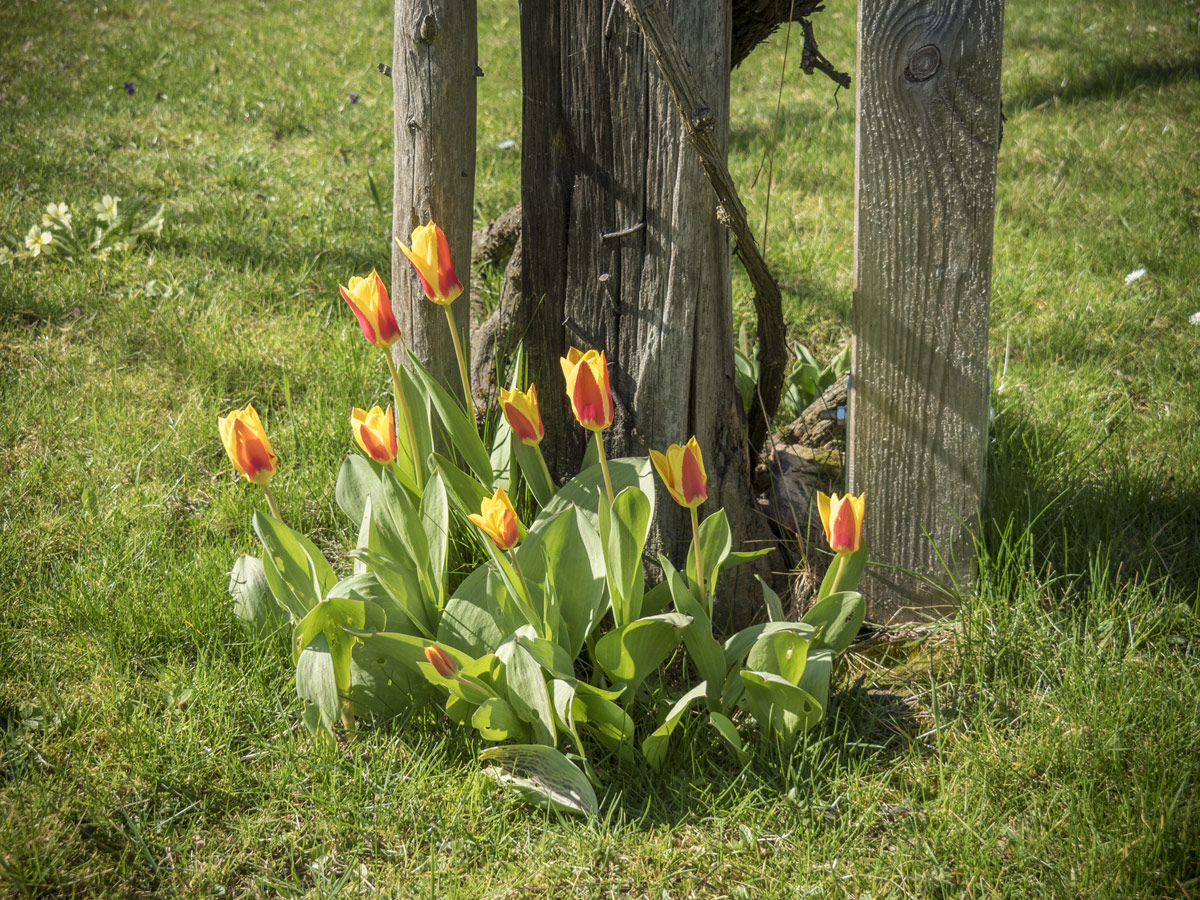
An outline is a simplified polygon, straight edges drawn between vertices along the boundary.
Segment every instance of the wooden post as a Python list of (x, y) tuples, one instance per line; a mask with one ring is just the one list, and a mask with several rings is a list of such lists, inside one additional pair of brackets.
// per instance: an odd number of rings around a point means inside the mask
[[(451, 307), (465, 350), (469, 352), (470, 269), (475, 163), (477, 48), (476, 0), (395, 0), (393, 65), (395, 160), (393, 234), (408, 245), (413, 228), (434, 219), (447, 235), (453, 262), (464, 291)], [(407, 344), (453, 396), (461, 396), (461, 382), (445, 312), (426, 298), (409, 263), (393, 242), (392, 305)]]
[(950, 598), (926, 582), (970, 579), (973, 566), (972, 530), (982, 497), (989, 407), (986, 365), (997, 149), (999, 144), (1003, 0), (860, 0), (858, 47), (853, 372), (849, 405), (848, 490), (867, 495), (866, 539), (874, 562), (862, 584), (871, 621), (915, 621), (950, 609)]

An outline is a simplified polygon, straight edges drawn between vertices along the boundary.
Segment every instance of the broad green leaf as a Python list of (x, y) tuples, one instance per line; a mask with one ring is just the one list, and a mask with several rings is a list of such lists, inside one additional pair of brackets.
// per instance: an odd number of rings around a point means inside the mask
[(351, 454), (343, 461), (338, 474), (335, 489), (335, 499), (340, 509), (355, 523), (362, 522), (365, 502), (370, 495), (378, 492), (380, 487), (379, 464), (370, 461), (356, 454)]
[[(732, 540), (726, 513), (721, 509), (710, 515), (700, 523), (699, 531), (704, 571), (704, 582), (708, 598), (715, 596), (716, 584), (721, 568), (730, 554), (732, 546)], [(696, 580), (695, 545), (693, 541), (689, 546), (686, 572), (689, 584), (694, 591), (699, 591)]]
[(604, 560), (599, 536), (590, 522), (578, 509), (572, 508), (548, 519), (540, 519), (537, 527), (529, 532), (516, 554), (529, 580), (537, 584), (548, 583), (547, 596), (566, 632), (557, 639), (574, 658), (578, 656), (588, 636), (607, 611)]
[(642, 616), (648, 616), (657, 615), (669, 606), (672, 599), (668, 585), (665, 579), (644, 593), (642, 603)]
[(434, 636), (437, 625), (425, 601), (420, 578), (415, 570), (395, 561), (368, 550), (354, 550), (351, 555), (363, 562), (395, 603), (402, 609), (417, 632), (428, 639)]
[[(536, 529), (542, 519), (550, 518), (573, 504), (580, 509), (598, 531), (598, 509), (602, 500), (607, 503), (600, 465), (594, 465), (585, 469), (565, 485), (560, 488), (549, 503), (545, 505), (531, 529)], [(614, 492), (619, 492), (628, 487), (636, 486), (645, 494), (651, 505), (649, 518), (653, 521), (655, 497), (654, 477), (650, 460), (645, 457), (610, 459), (609, 466)]]
[(573, 680), (573, 659), (560, 644), (540, 638), (530, 632), (529, 626), (517, 630), (516, 640), (550, 675)]
[(511, 443), (512, 451), (518, 466), (540, 507), (544, 507), (552, 501), (558, 486), (548, 477), (542, 465), (540, 448), (523, 444), (513, 436)]
[(474, 420), (424, 368), (410, 351), (412, 365), (409, 370), (424, 388), (446, 431), (450, 443), (462, 457), (475, 476), (491, 494), (494, 480), (490, 456), (479, 435)]
[(666, 557), (660, 554), (659, 560), (664, 572), (664, 582), (668, 587), (675, 604), (676, 611), (690, 617), (692, 622), (683, 629), (683, 640), (689, 656), (701, 677), (708, 685), (710, 707), (717, 707), (720, 703), (720, 693), (726, 678), (726, 668), (723, 648), (712, 635), (712, 623), (703, 607), (689, 588), (683, 578)]
[(576, 687), (576, 698), (574, 712), (576, 722), (586, 724), (590, 731), (603, 746), (624, 764), (633, 761), (635, 728), (632, 718), (611, 699), (586, 690), (586, 682), (577, 682)]
[(578, 752), (586, 774), (590, 780), (595, 780), (595, 774), (586, 755), (584, 744), (579, 735), (575, 720), (575, 708), (580, 705), (576, 697), (576, 684), (573, 680), (554, 679), (551, 683), (551, 697), (556, 726), (569, 734)]
[(785, 621), (785, 616), (781, 601), (778, 595), (759, 575), (755, 576), (762, 586), (764, 603), (767, 610), (769, 621), (774, 622), (778, 622)]
[(287, 610), (276, 601), (268, 583), (261, 558), (243, 554), (235, 563), (231, 572), (229, 591), (233, 600), (233, 613), (249, 634), (262, 635), (278, 631), (287, 621)]
[(680, 642), (681, 631), (691, 620), (686, 616), (676, 613), (666, 613), (657, 616), (641, 619), (610, 631), (597, 641), (595, 648), (597, 662), (614, 683), (625, 688), (625, 697), (631, 698), (642, 681), (661, 664)]
[(728, 554), (724, 563), (721, 569), (722, 573), (726, 572), (764, 557), (770, 554), (776, 548), (772, 547), (768, 547), (750, 551), (732, 551)]
[(514, 494), (513, 470), (514, 466), (513, 443), (520, 443), (513, 440), (513, 433), (505, 417), (501, 415), (498, 420), (489, 455), (493, 474), (493, 484), (504, 489), (510, 495)]
[(398, 544), (403, 549), (406, 562), (427, 580), (430, 561), (429, 547), (420, 511), (407, 490), (389, 473), (385, 472), (382, 478), (382, 495), (374, 506), (375, 517), (386, 543)]
[(520, 717), (531, 725), (535, 742), (554, 747), (556, 743), (556, 734), (547, 686), (541, 668), (533, 657), (515, 639), (502, 645), (495, 653), (505, 665), (505, 674), (509, 702)]
[(340, 700), (333, 660), (324, 635), (319, 633), (304, 649), (296, 662), (295, 683), (297, 694), (306, 705), (304, 719), (309, 732), (315, 734), (320, 727), (331, 732), (335, 722), (340, 721)]
[(494, 763), (484, 771), (502, 784), (513, 788), (529, 803), (562, 812), (596, 815), (598, 803), (594, 790), (582, 772), (559, 751), (553, 748), (535, 744), (493, 747), (480, 752), (481, 762)]
[(294, 620), (299, 621), (324, 597), (326, 592), (338, 580), (332, 568), (314, 544), (306, 537), (292, 530), (271, 516), (255, 511), (252, 521), (253, 527), (264, 547), (264, 574), (277, 601), (288, 610)]
[(351, 632), (371, 652), (421, 675), (428, 683), (437, 687), (444, 687), (454, 695), (476, 706), (496, 694), (483, 680), (468, 673), (477, 661), (467, 654), (454, 647), (439, 642), (439, 647), (455, 661), (462, 677), (444, 678), (435, 671), (425, 656), (425, 648), (434, 642), (415, 636), (397, 633), (385, 633)]
[(835, 655), (845, 651), (857, 635), (865, 617), (865, 604), (860, 593), (849, 591), (830, 594), (820, 600), (799, 620), (814, 627), (815, 631), (812, 639), (813, 649), (831, 649)]
[(381, 719), (388, 719), (405, 713), (431, 698), (430, 686), (417, 672), (369, 649), (361, 640), (353, 646), (352, 655), (350, 698), (354, 705), (356, 715), (361, 718), (372, 716)]
[(763, 633), (750, 650), (746, 662), (746, 667), (752, 670), (766, 672), (780, 676), (790, 684), (798, 684), (805, 668), (809, 642), (793, 631), (776, 631)]
[(725, 641), (724, 648), (727, 670), (731, 670), (740, 664), (757, 640), (765, 633), (772, 633), (780, 631), (791, 631), (810, 641), (814, 630), (811, 625), (797, 622), (771, 622), (752, 625), (738, 632)]
[[(414, 478), (417, 485), (416, 492), (424, 484), (430, 471), (428, 460), (433, 450), (432, 421), (430, 400), (423, 386), (407, 367), (401, 366), (397, 371), (411, 416), (417, 443), (416, 459), (418, 464)], [(409, 442), (407, 434), (407, 425), (400, 410), (396, 410), (399, 440), (406, 448)], [(401, 457), (407, 456), (407, 451), (403, 449), (399, 452)]]
[(822, 712), (827, 708), (832, 669), (833, 652), (828, 649), (814, 650), (810, 648), (804, 673), (798, 684), (800, 688), (806, 691), (821, 707)]
[(737, 756), (739, 763), (746, 765), (750, 760), (750, 755), (744, 748), (739, 734), (732, 720), (720, 713), (715, 711), (709, 713), (709, 722)]
[(330, 652), (336, 656), (344, 651), (345, 658), (338, 657), (338, 665), (345, 664), (338, 671), (339, 677), (346, 676), (338, 684), (343, 690), (348, 689), (349, 641), (345, 641), (346, 646), (342, 648), (343, 638), (341, 632), (343, 628), (365, 631), (369, 616), (373, 623), (383, 624), (383, 613), (376, 606), (369, 615), (365, 603), (349, 599), (331, 596), (317, 605), (293, 628), (293, 660), (297, 661), (301, 651), (319, 634), (326, 634)]
[(449, 508), (445, 484), (439, 472), (435, 472), (426, 483), (421, 502), (421, 519), (429, 554), (428, 569), (435, 595), (433, 599), (437, 609), (441, 610), (446, 606), (447, 580), (447, 565), (449, 530)]
[(490, 566), (484, 565), (479, 567), (461, 583), (443, 612), (437, 630), (437, 641), (458, 647), (477, 657), (486, 654), (496, 647), (523, 622), (517, 621), (504, 613), (506, 589), (499, 575)]
[(524, 743), (528, 742), (529, 728), (517, 715), (509, 703), (498, 697), (493, 697), (486, 700), (475, 709), (471, 721), (473, 726), (485, 739), (498, 742), (512, 740)]
[(818, 601), (834, 593), (854, 591), (857, 587), (867, 562), (867, 549), (865, 544), (852, 554), (836, 553), (818, 591)]
[(707, 683), (701, 682), (677, 700), (667, 714), (664, 721), (653, 733), (646, 737), (642, 744), (642, 752), (650, 766), (656, 771), (660, 770), (666, 759), (670, 736), (693, 701), (706, 695)]
[(329, 590), (326, 602), (337, 600), (347, 600), (362, 607), (364, 617), (362, 626), (353, 626), (367, 630), (384, 631), (386, 626), (386, 612), (392, 601), (374, 576), (368, 573), (364, 575), (353, 575), (341, 580)]
[(644, 585), (644, 566), (642, 555), (649, 527), (650, 502), (645, 493), (635, 486), (621, 490), (615, 497), (611, 508), (602, 503), (598, 508), (599, 531), (602, 542), (615, 623), (619, 627), (640, 618)]
[(739, 703), (756, 718), (764, 732), (770, 731), (779, 737), (786, 747), (791, 747), (799, 734), (818, 723), (823, 714), (823, 709), (816, 699), (801, 688), (772, 673), (741, 670), (740, 677), (746, 686)]
[(460, 470), (453, 462), (434, 452), (431, 459), (443, 479), (450, 500), (463, 516), (474, 513), (479, 514), (483, 498), (492, 496), (493, 492), (488, 490), (474, 478)]

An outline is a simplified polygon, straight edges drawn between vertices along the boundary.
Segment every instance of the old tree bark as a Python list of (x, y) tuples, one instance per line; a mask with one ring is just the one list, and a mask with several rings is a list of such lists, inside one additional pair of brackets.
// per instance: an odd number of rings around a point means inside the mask
[[(697, 436), (708, 471), (709, 499), (702, 513), (724, 508), (738, 544), (744, 547), (771, 535), (753, 507), (746, 427), (734, 373), (729, 238), (717, 218), (715, 197), (695, 152), (686, 143), (679, 113), (636, 26), (613, 3), (579, 3), (574, 0), (524, 0), (520, 13), (524, 86), (522, 175), (521, 308), (529, 312), (525, 336), (530, 380), (537, 382), (547, 429), (547, 457), (559, 475), (573, 474), (582, 456), (586, 433), (575, 424), (563, 390), (559, 359), (571, 345), (606, 350), (618, 406), (618, 419), (606, 434), (606, 447), (611, 456), (639, 455)], [(662, 0), (703, 97), (722, 153), (727, 151), (731, 16), (728, 0)], [(656, 543), (676, 559), (684, 555), (690, 531), (685, 514), (660, 490)], [(726, 612), (744, 622), (761, 606), (757, 589), (725, 579)]]

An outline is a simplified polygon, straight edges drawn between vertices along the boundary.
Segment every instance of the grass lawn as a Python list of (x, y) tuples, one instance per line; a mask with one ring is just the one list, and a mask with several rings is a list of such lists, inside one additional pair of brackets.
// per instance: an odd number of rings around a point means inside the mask
[[(869, 643), (851, 654), (828, 718), (788, 760), (764, 752), (744, 770), (704, 735), (679, 743), (665, 775), (614, 773), (599, 821), (559, 821), (519, 804), (479, 773), (477, 746), (434, 715), (370, 730), (338, 754), (322, 753), (302, 732), (286, 640), (249, 640), (234, 621), (225, 589), (232, 560), (257, 547), (248, 520), (261, 495), (233, 475), (217, 436), (216, 417), (254, 400), (283, 462), (275, 484), (286, 518), (344, 565), (355, 534), (333, 502), (333, 476), (351, 444), (346, 411), (387, 397), (387, 376), (337, 293), (337, 283), (377, 265), (387, 280), (390, 212), (372, 196), (391, 197), (391, 86), (373, 67), (391, 56), (391, 4), (44, 0), (0, 5), (0, 234), (21, 239), (51, 201), (87, 211), (104, 193), (165, 203), (166, 229), (153, 247), (71, 262), (51, 258), (0, 266), (0, 896), (447, 897), (1200, 897), (1200, 328), (1188, 322), (1200, 306), (1200, 15), (1193, 1), (1009, 4), (1006, 32), (991, 334), (994, 421), (978, 586), (964, 594), (958, 623)], [(777, 116), (782, 34), (733, 73), (731, 169), (761, 229), (772, 153), (767, 257), (785, 290), (790, 335), (828, 356), (848, 338), (853, 208), (854, 95), (798, 73), (794, 41)], [(520, 93), (515, 4), (481, 0), (477, 222), (484, 223), (518, 198)], [(853, 72), (855, 6), (834, 0), (816, 22), (826, 56)], [(749, 313), (748, 284), (738, 275), (734, 312)]]

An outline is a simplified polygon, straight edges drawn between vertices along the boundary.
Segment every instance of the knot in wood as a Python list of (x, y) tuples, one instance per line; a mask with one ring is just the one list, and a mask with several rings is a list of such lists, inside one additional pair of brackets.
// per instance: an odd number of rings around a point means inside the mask
[(704, 132), (711, 131), (714, 126), (714, 119), (711, 110), (707, 107), (701, 106), (693, 109), (691, 120), (691, 124), (694, 130), (700, 132)]
[(415, 116), (409, 116), (406, 122), (408, 128), (412, 133), (418, 130), (419, 126), (418, 122)]
[(904, 72), (905, 79), (910, 82), (922, 82), (930, 79), (936, 74), (940, 67), (941, 56), (937, 46), (929, 44), (920, 48), (913, 53)]
[(428, 44), (432, 43), (436, 37), (438, 29), (436, 18), (432, 13), (425, 15), (421, 23), (419, 34), (421, 40)]

